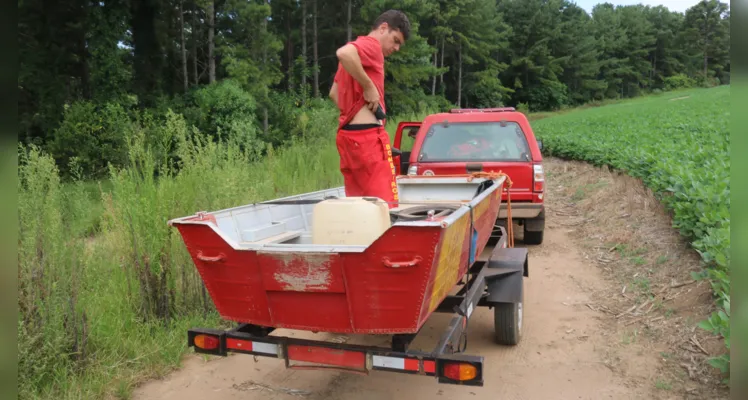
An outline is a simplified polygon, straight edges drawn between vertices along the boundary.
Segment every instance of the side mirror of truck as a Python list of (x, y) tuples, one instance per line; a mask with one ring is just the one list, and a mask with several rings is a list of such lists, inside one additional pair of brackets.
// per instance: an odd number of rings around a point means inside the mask
[(541, 152), (543, 149), (543, 145), (542, 140), (537, 140), (538, 147)]

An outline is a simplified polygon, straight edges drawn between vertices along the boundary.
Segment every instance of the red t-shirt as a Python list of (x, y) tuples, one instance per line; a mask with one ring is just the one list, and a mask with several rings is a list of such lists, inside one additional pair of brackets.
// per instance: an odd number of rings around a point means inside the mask
[[(381, 45), (377, 39), (367, 36), (359, 36), (356, 40), (351, 42), (357, 49), (364, 71), (372, 81), (379, 92), (380, 100), (383, 109), (386, 114), (386, 108), (384, 102), (384, 58)], [(340, 110), (339, 123), (339, 128), (341, 128), (349, 122), (365, 104), (363, 96), (363, 88), (339, 63), (337, 72), (334, 79), (337, 84), (338, 90), (338, 106)]]

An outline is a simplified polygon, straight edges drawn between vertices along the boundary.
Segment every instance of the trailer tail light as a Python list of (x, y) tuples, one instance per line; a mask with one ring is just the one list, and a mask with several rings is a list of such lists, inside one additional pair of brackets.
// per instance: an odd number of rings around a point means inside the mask
[(449, 363), (445, 365), (443, 371), (445, 377), (457, 381), (467, 381), (475, 379), (477, 375), (477, 368), (473, 365), (469, 363)]
[(544, 192), (544, 175), (543, 166), (536, 163), (533, 167), (533, 192)]
[(213, 350), (218, 349), (220, 342), (219, 338), (215, 336), (203, 334), (198, 334), (200, 335), (195, 336), (194, 341), (195, 346), (201, 349), (206, 350)]

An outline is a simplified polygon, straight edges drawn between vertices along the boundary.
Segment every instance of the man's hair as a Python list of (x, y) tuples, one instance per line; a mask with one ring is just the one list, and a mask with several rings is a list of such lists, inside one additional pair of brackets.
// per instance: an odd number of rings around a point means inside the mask
[(410, 36), (410, 23), (408, 18), (402, 11), (396, 10), (388, 10), (381, 14), (375, 21), (372, 26), (373, 30), (379, 27), (383, 23), (387, 23), (390, 29), (400, 30), (405, 40), (408, 40)]

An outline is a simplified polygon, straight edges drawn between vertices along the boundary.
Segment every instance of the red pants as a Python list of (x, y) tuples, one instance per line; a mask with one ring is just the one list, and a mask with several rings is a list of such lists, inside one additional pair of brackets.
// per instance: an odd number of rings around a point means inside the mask
[(390, 208), (394, 208), (398, 199), (398, 193), (395, 178), (395, 171), (389, 137), (383, 127), (376, 127), (360, 130), (346, 130), (341, 128), (338, 132), (336, 142), (338, 151), (340, 155), (340, 169), (343, 175), (346, 197), (377, 197), (389, 203)]

